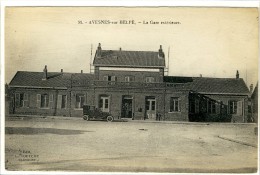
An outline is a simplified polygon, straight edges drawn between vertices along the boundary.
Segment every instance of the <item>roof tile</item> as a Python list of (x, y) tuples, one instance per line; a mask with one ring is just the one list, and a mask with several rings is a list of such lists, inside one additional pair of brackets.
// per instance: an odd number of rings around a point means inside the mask
[(42, 80), (43, 74), (43, 72), (34, 72), (18, 71), (10, 83), (10, 86), (14, 86), (31, 87), (53, 88), (66, 88), (70, 87), (72, 82), (74, 82), (74, 84), (83, 84), (87, 82), (94, 77), (92, 74), (69, 73), (53, 72), (48, 72), (48, 76), (47, 80)]
[(146, 51), (132, 51), (112, 50), (102, 50), (101, 53), (101, 57), (95, 57), (94, 61), (94, 65), (109, 66), (120, 66), (125, 67), (123, 66), (132, 67), (164, 67), (165, 65), (165, 58), (159, 58), (158, 56), (158, 52)]
[(195, 91), (199, 93), (210, 94), (249, 94), (249, 91), (243, 79), (241, 78), (235, 79), (237, 78), (219, 78), (199, 77), (181, 77), (171, 76), (167, 76), (163, 78), (165, 82), (176, 83), (185, 83), (185, 86), (191, 90)]

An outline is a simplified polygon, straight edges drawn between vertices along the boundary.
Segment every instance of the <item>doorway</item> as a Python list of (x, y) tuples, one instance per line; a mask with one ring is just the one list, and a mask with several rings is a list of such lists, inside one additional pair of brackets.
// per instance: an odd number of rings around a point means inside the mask
[(146, 106), (146, 119), (149, 119), (156, 120), (156, 101), (155, 97), (146, 97), (146, 102), (145, 100)]
[(121, 117), (124, 118), (132, 118), (133, 116), (133, 106), (132, 108), (133, 104), (133, 97), (129, 96), (123, 96), (122, 99), (122, 108)]

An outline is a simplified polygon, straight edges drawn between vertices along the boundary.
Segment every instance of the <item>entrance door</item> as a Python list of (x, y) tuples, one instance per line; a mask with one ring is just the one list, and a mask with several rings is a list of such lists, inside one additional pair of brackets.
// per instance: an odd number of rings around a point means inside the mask
[(101, 96), (100, 99), (99, 108), (100, 108), (102, 112), (109, 112), (109, 97), (107, 96)]
[(133, 113), (132, 110), (132, 99), (133, 101), (132, 97), (128, 97), (126, 96), (122, 98), (122, 108), (121, 117), (124, 118), (132, 118)]
[(156, 101), (155, 97), (148, 97), (150, 98), (146, 98), (146, 119), (149, 119), (156, 120)]

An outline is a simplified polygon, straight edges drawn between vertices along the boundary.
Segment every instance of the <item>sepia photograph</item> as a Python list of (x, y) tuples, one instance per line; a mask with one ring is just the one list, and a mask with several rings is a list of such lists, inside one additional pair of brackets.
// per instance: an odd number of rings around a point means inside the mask
[(112, 173), (116, 172), (129, 173), (258, 173), (258, 98), (259, 14), (257, 7), (88, 7), (81, 6), (75, 7), (54, 7), (40, 6), (26, 7), (10, 6), (4, 8), (4, 81), (5, 85), (4, 98), (5, 103), (4, 130), (4, 169), (8, 172), (28, 171), (33, 172), (103, 172)]

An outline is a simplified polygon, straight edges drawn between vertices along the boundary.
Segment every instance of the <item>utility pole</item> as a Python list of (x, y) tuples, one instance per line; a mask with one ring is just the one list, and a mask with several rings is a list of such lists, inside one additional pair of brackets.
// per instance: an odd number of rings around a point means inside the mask
[(91, 50), (90, 63), (90, 72), (91, 74), (92, 64), (92, 54), (93, 44), (91, 44)]

